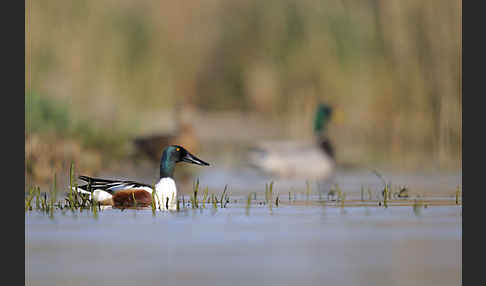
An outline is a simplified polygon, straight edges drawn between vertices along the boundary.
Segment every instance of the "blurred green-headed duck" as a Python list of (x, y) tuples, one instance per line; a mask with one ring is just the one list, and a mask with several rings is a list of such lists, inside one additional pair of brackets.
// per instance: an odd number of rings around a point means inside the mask
[(333, 176), (336, 164), (333, 145), (327, 135), (326, 128), (332, 113), (332, 109), (328, 104), (320, 103), (316, 109), (313, 129), (316, 142), (306, 143), (283, 141), (269, 141), (258, 143), (250, 152), (250, 163), (254, 166), (272, 175), (282, 177), (327, 180)]

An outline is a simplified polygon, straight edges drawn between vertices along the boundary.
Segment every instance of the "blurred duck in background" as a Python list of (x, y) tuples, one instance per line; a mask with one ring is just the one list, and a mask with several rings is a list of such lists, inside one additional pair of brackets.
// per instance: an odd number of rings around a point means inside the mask
[(314, 121), (314, 129), (315, 143), (310, 143), (271, 141), (261, 142), (250, 151), (250, 163), (254, 166), (272, 175), (281, 177), (292, 178), (315, 179), (325, 181), (333, 176), (336, 163), (335, 164), (334, 148), (327, 134), (326, 128), (332, 113), (332, 109), (328, 104), (320, 103), (316, 110)]
[(173, 132), (154, 134), (136, 137), (133, 142), (134, 142), (137, 152), (144, 154), (153, 162), (158, 162), (160, 158), (162, 150), (167, 146), (172, 145), (180, 145), (185, 147), (194, 152), (199, 152), (199, 140), (196, 131), (190, 123), (190, 116), (192, 111), (191, 107), (186, 107), (178, 106), (175, 115), (176, 127)]

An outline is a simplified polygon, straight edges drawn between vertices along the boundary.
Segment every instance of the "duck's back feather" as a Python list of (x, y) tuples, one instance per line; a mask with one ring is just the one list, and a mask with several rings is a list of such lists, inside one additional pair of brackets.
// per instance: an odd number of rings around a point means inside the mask
[(79, 180), (80, 179), (87, 182), (88, 184), (78, 187), (86, 191), (102, 190), (111, 194), (121, 191), (129, 189), (142, 189), (147, 191), (152, 192), (152, 186), (148, 185), (148, 184), (132, 181), (111, 180), (107, 179), (96, 178), (85, 176), (79, 176)]

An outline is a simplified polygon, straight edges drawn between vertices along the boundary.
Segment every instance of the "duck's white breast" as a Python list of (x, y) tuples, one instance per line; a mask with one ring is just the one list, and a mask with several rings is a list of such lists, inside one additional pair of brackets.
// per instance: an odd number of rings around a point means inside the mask
[(155, 186), (157, 196), (156, 201), (156, 206), (158, 209), (160, 204), (161, 209), (175, 210), (177, 206), (177, 190), (175, 182), (172, 178), (161, 178)]

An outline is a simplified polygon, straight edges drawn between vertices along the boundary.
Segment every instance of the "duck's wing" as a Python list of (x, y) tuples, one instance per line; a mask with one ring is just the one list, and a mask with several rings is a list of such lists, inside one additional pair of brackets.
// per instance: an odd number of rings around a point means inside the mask
[[(133, 181), (112, 180), (106, 179), (96, 178), (85, 176), (79, 176), (78, 178), (82, 180), (87, 182), (88, 184), (78, 187), (88, 191), (92, 191), (98, 189), (105, 191), (111, 194), (121, 190), (131, 189), (144, 188), (142, 189), (148, 188), (152, 189), (152, 186), (147, 184)], [(90, 190), (88, 190), (88, 186), (91, 186)]]

